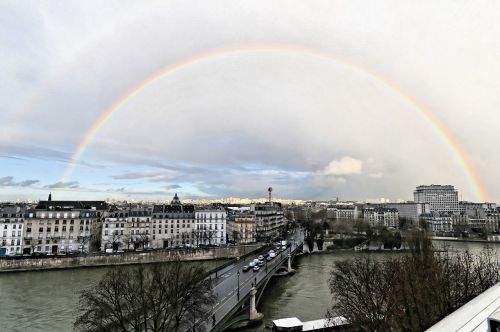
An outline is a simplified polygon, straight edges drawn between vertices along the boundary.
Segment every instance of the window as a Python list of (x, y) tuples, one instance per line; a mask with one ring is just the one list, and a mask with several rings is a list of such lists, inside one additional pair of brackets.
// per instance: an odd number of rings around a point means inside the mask
[(44, 231), (43, 228), (44, 227), (39, 227), (39, 233), (42, 233)]
[(50, 233), (51, 231), (51, 227), (47, 227), (47, 232)]
[(16, 226), (18, 225), (14, 224), (13, 227), (13, 229), (16, 229)]
[(67, 231), (66, 230), (66, 226), (63, 226), (62, 229), (63, 232)]
[(74, 231), (74, 227), (72, 226), (70, 226), (69, 231), (72, 232)]

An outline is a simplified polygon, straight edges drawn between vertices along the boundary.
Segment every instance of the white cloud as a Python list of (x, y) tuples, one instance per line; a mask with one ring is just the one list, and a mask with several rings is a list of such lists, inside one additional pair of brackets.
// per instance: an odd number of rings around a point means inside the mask
[(325, 175), (343, 175), (362, 174), (362, 161), (358, 159), (353, 158), (349, 156), (346, 156), (341, 159), (332, 161), (325, 167), (323, 171)]
[(375, 172), (377, 173), (371, 173), (368, 175), (371, 179), (372, 178), (376, 179), (381, 178), (383, 177), (383, 173), (379, 172)]

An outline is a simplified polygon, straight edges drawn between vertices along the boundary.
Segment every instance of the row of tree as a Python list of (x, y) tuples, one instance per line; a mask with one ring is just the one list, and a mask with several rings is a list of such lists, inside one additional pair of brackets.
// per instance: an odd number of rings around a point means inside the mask
[(414, 230), (407, 239), (411, 253), (386, 260), (375, 260), (370, 257), (361, 257), (336, 263), (332, 270), (329, 285), (334, 304), (329, 311), (329, 317), (343, 316), (349, 319), (355, 330), (364, 331), (423, 331), (438, 321), (492, 286), (500, 280), (498, 257), (489, 249), (476, 256), (467, 251), (459, 253), (436, 253), (426, 232), (422, 230)]

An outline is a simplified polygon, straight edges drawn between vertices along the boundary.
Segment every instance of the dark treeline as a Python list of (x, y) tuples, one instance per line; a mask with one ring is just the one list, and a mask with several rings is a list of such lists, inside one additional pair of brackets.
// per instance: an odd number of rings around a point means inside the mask
[(334, 304), (328, 313), (329, 318), (342, 315), (350, 320), (355, 330), (366, 331), (423, 331), (498, 282), (500, 278), (498, 258), (493, 251), (487, 249), (481, 253), (475, 255), (467, 251), (456, 253), (435, 253), (432, 244), (425, 231), (414, 230), (407, 239), (411, 253), (386, 260), (375, 260), (369, 257), (363, 257), (337, 263), (332, 270), (329, 285), (333, 298)]

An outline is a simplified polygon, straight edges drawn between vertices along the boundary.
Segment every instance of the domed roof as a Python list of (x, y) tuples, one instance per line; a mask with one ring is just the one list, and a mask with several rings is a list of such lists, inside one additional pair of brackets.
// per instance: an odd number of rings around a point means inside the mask
[(176, 192), (171, 202), (171, 205), (181, 205), (181, 202), (179, 198), (178, 197), (177, 193)]

